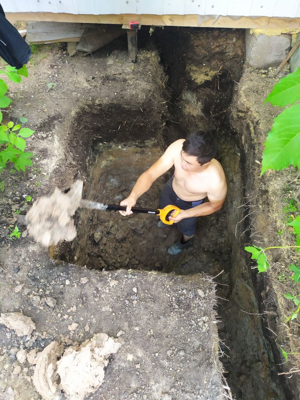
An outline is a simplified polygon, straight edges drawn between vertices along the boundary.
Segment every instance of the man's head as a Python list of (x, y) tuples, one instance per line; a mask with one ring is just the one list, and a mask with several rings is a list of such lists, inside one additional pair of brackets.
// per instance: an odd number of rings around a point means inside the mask
[(197, 131), (190, 134), (183, 143), (182, 150), (187, 156), (191, 156), (196, 157), (197, 162), (201, 165), (208, 163), (214, 158), (215, 158), (217, 153), (217, 149), (215, 144), (211, 137), (207, 134), (201, 131)]

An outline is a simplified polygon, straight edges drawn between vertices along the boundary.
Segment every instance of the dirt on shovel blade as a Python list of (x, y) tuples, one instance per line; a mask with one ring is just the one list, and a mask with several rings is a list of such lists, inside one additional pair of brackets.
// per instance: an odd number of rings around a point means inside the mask
[(46, 247), (51, 245), (55, 245), (64, 240), (71, 241), (75, 238), (77, 234), (73, 219), (72, 217), (79, 206), (82, 194), (83, 182), (78, 179), (73, 185), (68, 193), (63, 193), (59, 188), (55, 188), (54, 192), (50, 197), (44, 196), (36, 200), (33, 205), (26, 215), (27, 227), (29, 233), (34, 239), (36, 241)]

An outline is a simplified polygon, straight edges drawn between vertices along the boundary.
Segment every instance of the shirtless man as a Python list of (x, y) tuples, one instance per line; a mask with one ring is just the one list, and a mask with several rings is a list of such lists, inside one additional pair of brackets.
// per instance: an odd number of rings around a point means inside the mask
[[(186, 139), (180, 139), (171, 144), (160, 158), (146, 171), (139, 177), (129, 196), (119, 204), (127, 207), (126, 211), (119, 211), (123, 216), (132, 214), (131, 208), (135, 206), (136, 202), (140, 196), (149, 190), (154, 181), (174, 166), (174, 176), (168, 181), (163, 190), (160, 202), (160, 208), (164, 208), (167, 204), (175, 205), (181, 209), (181, 212), (175, 217), (170, 216), (170, 220), (173, 220), (182, 234), (181, 240), (168, 249), (168, 253), (172, 255), (176, 255), (192, 244), (192, 239), (195, 233), (196, 227), (197, 217), (209, 215), (221, 209), (225, 200), (227, 189), (226, 181), (223, 169), (220, 163), (215, 159), (216, 153), (214, 145), (210, 143), (208, 135), (198, 132), (190, 134)], [(161, 220), (158, 226), (163, 226)], [(204, 202), (206, 196), (208, 201)]]

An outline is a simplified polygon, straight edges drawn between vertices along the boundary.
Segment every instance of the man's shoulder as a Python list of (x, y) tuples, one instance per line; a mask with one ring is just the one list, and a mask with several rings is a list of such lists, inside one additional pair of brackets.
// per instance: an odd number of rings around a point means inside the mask
[(219, 161), (218, 161), (215, 159), (213, 159), (209, 167), (210, 183), (211, 185), (216, 186), (226, 182), (225, 174), (222, 166)]

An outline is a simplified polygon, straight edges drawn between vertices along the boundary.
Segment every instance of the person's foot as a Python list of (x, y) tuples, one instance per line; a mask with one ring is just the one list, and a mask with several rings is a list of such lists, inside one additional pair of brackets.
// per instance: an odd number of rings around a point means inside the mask
[(189, 241), (185, 243), (181, 243), (181, 241), (178, 242), (174, 244), (170, 247), (168, 249), (168, 254), (172, 255), (176, 255), (180, 254), (183, 250), (189, 247), (193, 244), (193, 239), (190, 239)]

